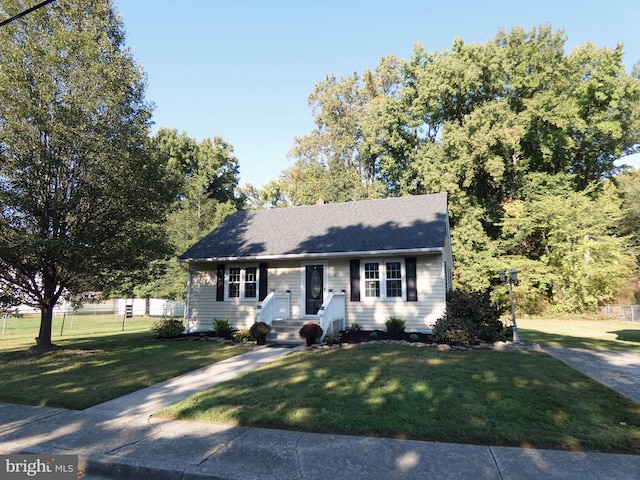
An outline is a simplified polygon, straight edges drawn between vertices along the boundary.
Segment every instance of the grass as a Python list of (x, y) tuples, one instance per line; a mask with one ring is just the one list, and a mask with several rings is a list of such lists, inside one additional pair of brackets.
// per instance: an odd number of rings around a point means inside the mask
[(518, 319), (517, 323), (521, 340), (535, 342), (548, 347), (593, 349), (594, 350), (627, 350), (640, 352), (640, 322), (634, 322), (611, 320), (559, 320), (537, 319)]
[[(499, 351), (442, 352), (429, 349), (387, 345), (294, 354), (172, 406), (159, 415), (207, 421), (340, 434), (367, 435), (465, 443), (640, 454), (640, 406), (541, 352)], [(72, 330), (69, 323), (60, 337), (61, 317), (54, 320), (54, 343), (69, 348), (37, 358), (17, 359), (16, 354), (34, 344), (38, 324), (37, 319), (9, 319), (5, 335), (0, 337), (0, 374), (3, 379), (0, 401), (81, 409), (242, 352), (248, 348), (221, 345), (213, 342), (148, 342), (152, 319), (130, 318), (122, 333), (122, 319), (115, 316), (76, 316)], [(640, 325), (627, 322), (519, 320), (520, 338), (550, 346), (640, 350)]]
[(325, 433), (393, 437), (433, 441), (640, 454), (640, 405), (589, 379), (546, 354), (515, 351), (497, 352), (491, 351), (441, 352), (430, 349), (395, 346), (374, 346), (318, 352), (303, 352), (291, 355), (251, 373), (201, 393), (159, 412), (160, 416), (244, 425)]
[(0, 401), (16, 403), (77, 409), (83, 409), (146, 387), (195, 369), (214, 363), (247, 351), (250, 347), (202, 341), (182, 342), (146, 342), (152, 335), (150, 328), (154, 320), (146, 318), (129, 319), (122, 333), (122, 318), (114, 315), (97, 316), (76, 317), (73, 331), (67, 330), (60, 336), (61, 317), (54, 324), (54, 343), (66, 348), (34, 358), (22, 358), (19, 354), (35, 344), (34, 339), (38, 330), (38, 320), (33, 318), (11, 319), (12, 325), (0, 339), (0, 375), (3, 387), (0, 391)]

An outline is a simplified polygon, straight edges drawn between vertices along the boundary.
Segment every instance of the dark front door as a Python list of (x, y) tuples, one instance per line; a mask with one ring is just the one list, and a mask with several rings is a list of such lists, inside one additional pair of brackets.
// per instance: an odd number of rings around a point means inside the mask
[(305, 282), (305, 315), (316, 315), (323, 302), (324, 280), (323, 265), (306, 265)]

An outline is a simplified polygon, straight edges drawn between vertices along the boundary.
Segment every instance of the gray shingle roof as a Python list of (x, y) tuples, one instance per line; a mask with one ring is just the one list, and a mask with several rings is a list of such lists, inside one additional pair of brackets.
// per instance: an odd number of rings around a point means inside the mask
[(207, 260), (277, 258), (376, 253), (401, 250), (414, 251), (437, 251), (444, 248), (448, 229), (447, 193), (434, 194), (321, 205), (236, 212), (208, 235), (179, 257), (179, 261), (203, 261)]

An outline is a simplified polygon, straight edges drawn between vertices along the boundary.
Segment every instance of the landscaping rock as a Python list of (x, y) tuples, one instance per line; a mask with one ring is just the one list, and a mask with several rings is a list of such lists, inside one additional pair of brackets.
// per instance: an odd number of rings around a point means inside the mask
[(476, 345), (473, 345), (471, 348), (478, 350), (487, 349), (485, 350), (490, 350), (494, 349), (494, 345), (493, 344), (485, 343), (480, 343)]

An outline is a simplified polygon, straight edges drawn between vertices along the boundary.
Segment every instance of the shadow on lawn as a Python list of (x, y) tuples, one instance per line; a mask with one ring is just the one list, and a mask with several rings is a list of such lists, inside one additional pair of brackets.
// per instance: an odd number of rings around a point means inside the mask
[(634, 330), (622, 330), (607, 332), (613, 334), (617, 335), (617, 340), (636, 343), (640, 344), (640, 330), (636, 329)]
[[(338, 349), (327, 352), (292, 354), (258, 370), (201, 393), (170, 407), (159, 415), (242, 425), (333, 434), (376, 436), (430, 441), (576, 450), (638, 453), (637, 430), (640, 412), (633, 404), (622, 402), (615, 393), (582, 375), (547, 354), (520, 351), (500, 352), (475, 350), (449, 352), (394, 346), (379, 345), (352, 349)], [(620, 426), (619, 418), (626, 418), (627, 427)]]
[(80, 410), (132, 392), (244, 352), (247, 347), (206, 342), (149, 342), (145, 340), (151, 337), (151, 332), (134, 332), (100, 336), (83, 336), (56, 341), (62, 348), (37, 357), (23, 357), (18, 351), (0, 353), (0, 375), (3, 379), (3, 388), (0, 392), (0, 401), (67, 408)]

